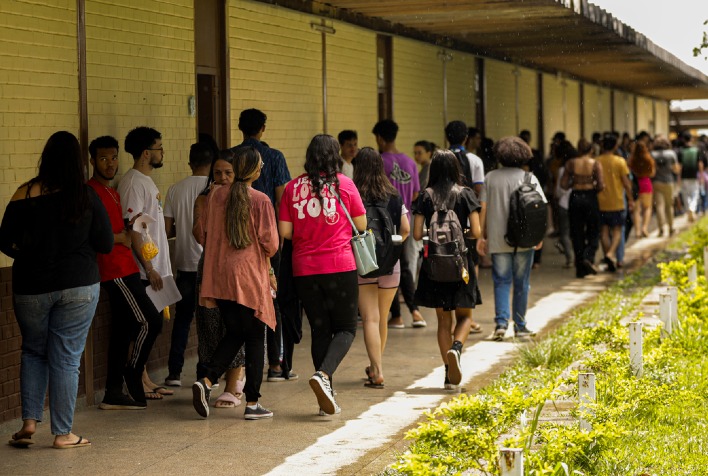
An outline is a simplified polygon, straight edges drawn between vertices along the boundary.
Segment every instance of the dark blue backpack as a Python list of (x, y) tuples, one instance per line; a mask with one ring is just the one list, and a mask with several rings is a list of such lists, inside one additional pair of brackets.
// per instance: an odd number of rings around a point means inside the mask
[[(398, 231), (393, 223), (400, 223), (400, 205), (398, 208), (399, 212), (397, 216), (393, 217), (388, 209), (389, 203), (391, 199), (384, 201), (364, 203), (366, 209), (367, 223), (367, 229), (372, 230), (376, 243), (375, 247), (378, 269), (361, 277), (366, 278), (374, 278), (387, 275), (392, 274), (395, 264), (399, 259), (403, 248), (403, 244), (395, 244), (392, 239), (392, 235), (397, 234)], [(401, 200), (396, 200), (399, 204)]]

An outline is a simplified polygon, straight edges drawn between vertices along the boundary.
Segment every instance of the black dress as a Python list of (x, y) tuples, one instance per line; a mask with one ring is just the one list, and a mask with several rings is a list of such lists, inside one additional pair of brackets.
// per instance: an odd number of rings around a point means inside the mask
[[(449, 283), (438, 282), (430, 280), (425, 272), (421, 271), (415, 296), (415, 303), (420, 306), (432, 308), (441, 308), (447, 312), (456, 308), (473, 308), (478, 304), (482, 303), (471, 249), (474, 245), (476, 240), (466, 239), (466, 244), (469, 250), (467, 254), (467, 267), (470, 277), (467, 283), (463, 281)], [(475, 211), (479, 212), (481, 207), (474, 192), (468, 188), (463, 188), (456, 198), (454, 210), (463, 228), (467, 222), (468, 216)], [(434, 210), (432, 200), (427, 189), (422, 191), (413, 207), (413, 215), (424, 215), (426, 226), (429, 226)]]

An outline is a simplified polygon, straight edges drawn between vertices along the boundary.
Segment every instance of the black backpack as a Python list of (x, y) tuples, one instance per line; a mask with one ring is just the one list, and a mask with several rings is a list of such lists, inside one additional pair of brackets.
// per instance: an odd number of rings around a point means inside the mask
[(466, 154), (460, 148), (455, 148), (451, 150), (455, 155), (459, 161), (462, 173), (461, 177), (463, 185), (467, 187), (473, 187), (473, 181), (471, 168), (470, 164), (469, 159)]
[(457, 195), (454, 191), (447, 203), (436, 204), (433, 200), (433, 193), (431, 188), (425, 189), (433, 202), (434, 209), (428, 228), (427, 241), (424, 241), (424, 259), (422, 265), (422, 269), (433, 282), (458, 282), (462, 280), (467, 263), (466, 257), (468, 251), (466, 247), (463, 230), (454, 208)]
[(539, 244), (544, 238), (547, 226), (547, 204), (542, 195), (537, 189), (536, 185), (531, 182), (531, 173), (526, 171), (523, 183), (511, 194), (509, 213), (507, 225), (507, 231), (504, 238), (507, 244), (515, 248), (532, 248)]
[(361, 276), (364, 278), (374, 278), (391, 274), (397, 261), (399, 260), (403, 247), (403, 243), (395, 244), (391, 237), (399, 231), (394, 226), (394, 218), (396, 218), (395, 223), (400, 223), (400, 206), (398, 207), (399, 213), (393, 218), (387, 207), (391, 199), (390, 197), (387, 201), (371, 202), (365, 203), (367, 222), (367, 229), (371, 230), (375, 238), (375, 247), (378, 269)]

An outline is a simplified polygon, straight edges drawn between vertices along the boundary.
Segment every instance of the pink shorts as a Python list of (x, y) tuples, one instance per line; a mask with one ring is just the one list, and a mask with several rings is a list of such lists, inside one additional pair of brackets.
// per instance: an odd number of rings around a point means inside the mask
[(643, 177), (637, 178), (638, 188), (638, 193), (643, 194), (651, 194), (653, 191), (652, 182), (650, 177)]
[(398, 287), (400, 282), (400, 261), (396, 263), (396, 264), (392, 273), (393, 274), (381, 276), (377, 278), (362, 278), (360, 275), (358, 278), (358, 284), (360, 285), (377, 284), (379, 289), (393, 289)]

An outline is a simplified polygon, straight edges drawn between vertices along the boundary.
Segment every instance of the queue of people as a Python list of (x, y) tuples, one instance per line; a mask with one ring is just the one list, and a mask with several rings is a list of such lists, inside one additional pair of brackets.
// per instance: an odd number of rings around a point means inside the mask
[[(14, 446), (28, 446), (41, 418), (47, 386), (55, 448), (86, 447), (91, 442), (73, 433), (72, 420), (77, 393), (79, 360), (98, 299), (99, 282), (108, 293), (112, 317), (103, 410), (141, 410), (181, 386), (186, 344), (192, 320), (196, 319), (199, 360), (192, 389), (194, 410), (202, 417), (209, 417), (211, 394), (217, 384), (225, 387), (213, 406), (232, 409), (245, 401), (245, 420), (272, 418), (273, 412), (260, 403), (265, 370), (268, 383), (298, 380), (292, 366), (294, 347), (302, 335), (301, 309), (310, 323), (313, 373), (308, 380), (322, 416), (342, 412), (334, 388), (334, 376), (355, 338), (360, 317), (368, 356), (365, 386), (384, 389), (384, 354), (389, 330), (404, 327), (397, 294), (399, 287), (412, 318), (412, 328), (428, 326), (418, 307), (435, 308), (438, 347), (445, 370), (444, 389), (456, 389), (464, 377), (460, 354), (470, 333), (483, 332), (472, 313), (482, 302), (478, 278), (480, 265), (492, 267), (495, 319), (494, 340), (503, 340), (512, 320), (515, 337), (534, 336), (525, 319), (532, 267), (539, 265), (542, 242), (520, 248), (506, 239), (511, 198), (522, 183), (528, 183), (544, 202), (547, 195), (567, 266), (574, 262), (577, 278), (598, 272), (594, 256), (600, 244), (608, 271), (621, 267), (627, 212), (634, 209), (635, 236), (646, 236), (654, 202), (662, 235), (664, 223), (672, 234), (676, 179), (680, 183), (689, 218), (699, 213), (707, 182), (705, 150), (684, 139), (677, 156), (664, 137), (619, 146), (616, 134), (603, 134), (596, 144), (581, 141), (575, 149), (560, 132), (554, 138), (551, 158), (544, 163), (529, 145), (530, 133), (503, 138), (490, 147), (478, 131), (454, 120), (444, 129), (450, 150), (424, 140), (415, 143), (414, 160), (396, 148), (398, 125), (387, 118), (371, 129), (379, 150), (358, 147), (356, 131), (345, 130), (336, 138), (322, 133), (312, 139), (305, 154), (304, 173), (292, 180), (283, 154), (262, 142), (267, 116), (257, 109), (247, 109), (238, 117), (243, 143), (222, 151), (206, 136), (190, 148), (191, 175), (169, 189), (165, 207), (151, 174), (165, 163), (162, 135), (150, 127), (133, 128), (125, 138), (125, 149), (134, 161), (115, 189), (110, 186), (118, 171), (119, 143), (110, 135), (94, 139), (89, 147), (92, 178), (85, 183), (79, 142), (69, 132), (58, 132), (49, 139), (41, 156), (38, 176), (19, 188), (8, 206), (0, 228), (0, 251), (13, 258), (13, 298), (22, 336), (22, 427), (9, 442)], [(176, 286), (182, 296), (176, 307), (165, 386), (151, 382), (144, 367), (168, 309), (158, 309), (148, 294), (161, 291), (173, 274), (167, 239), (176, 237)], [(377, 273), (359, 274), (351, 237), (376, 229), (375, 246), (387, 246), (395, 258)], [(454, 244), (454, 261), (440, 251)]]

